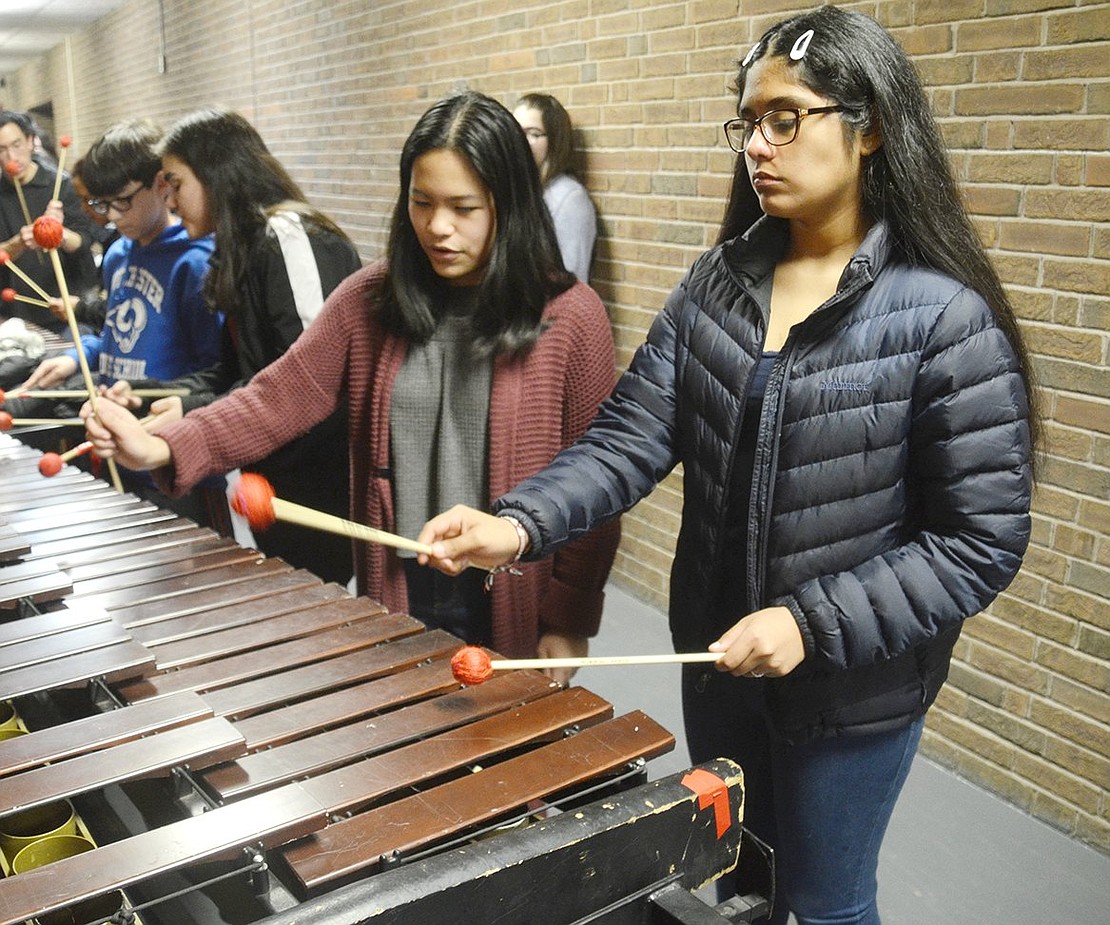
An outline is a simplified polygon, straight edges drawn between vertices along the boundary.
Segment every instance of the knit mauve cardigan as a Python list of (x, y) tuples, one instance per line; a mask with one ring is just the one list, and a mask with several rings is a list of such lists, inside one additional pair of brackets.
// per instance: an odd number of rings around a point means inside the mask
[[(380, 265), (359, 270), (335, 289), (316, 319), (283, 356), (254, 376), (249, 384), (160, 432), (172, 450), (174, 465), (154, 475), (173, 494), (183, 493), (208, 475), (225, 472), (265, 456), (327, 417), (345, 397), (349, 402), (352, 519), (393, 533), (394, 515), (390, 476), (389, 411), (392, 386), (405, 356), (407, 342), (383, 331), (377, 320), (375, 295), (383, 273)], [(534, 348), (521, 358), (495, 359), (490, 398), (488, 481), (491, 501), (540, 469), (583, 432), (615, 382), (613, 342), (605, 309), (592, 289), (580, 282), (545, 306), (546, 328)], [(492, 589), (493, 647), (510, 658), (533, 655), (539, 635), (547, 629), (590, 636), (597, 633), (603, 602), (603, 590), (619, 540), (619, 522), (615, 521), (566, 546), (551, 558), (521, 565), (523, 576), (500, 575)], [(354, 545), (358, 591), (401, 613), (407, 610), (407, 594), (401, 561), (390, 548), (358, 541)]]

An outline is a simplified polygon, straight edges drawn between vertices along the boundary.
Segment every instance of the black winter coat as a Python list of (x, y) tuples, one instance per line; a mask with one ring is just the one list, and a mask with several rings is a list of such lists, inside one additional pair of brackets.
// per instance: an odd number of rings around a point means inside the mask
[[(791, 609), (805, 642), (806, 658), (789, 676), (767, 682), (771, 726), (786, 742), (896, 728), (922, 715), (940, 691), (963, 620), (981, 610), (1010, 583), (1020, 565), (1030, 532), (1031, 459), (1026, 394), (1014, 352), (982, 297), (941, 273), (908, 266), (893, 253), (885, 225), (875, 225), (844, 271), (837, 293), (790, 333), (767, 384), (756, 450), (746, 561), (724, 543), (733, 464), (749, 380), (763, 348), (767, 312), (758, 299), (785, 245), (785, 223), (763, 218), (746, 235), (703, 254), (672, 293), (632, 362), (583, 439), (494, 505), (497, 512), (512, 510), (529, 532), (536, 557), (634, 506), (678, 463), (683, 464), (684, 508), (671, 577), (670, 626), (677, 651), (702, 650), (745, 613), (776, 604)], [(723, 599), (724, 575), (743, 568), (748, 599)]]

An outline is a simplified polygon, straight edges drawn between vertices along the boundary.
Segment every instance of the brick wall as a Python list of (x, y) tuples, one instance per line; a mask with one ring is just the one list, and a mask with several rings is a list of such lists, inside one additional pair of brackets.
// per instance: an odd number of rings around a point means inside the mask
[[(54, 101), (57, 131), (76, 135), (81, 149), (113, 120), (141, 114), (166, 121), (201, 104), (223, 102), (250, 117), (317, 203), (349, 229), (367, 259), (380, 253), (395, 192), (396, 158), (404, 135), (431, 100), (464, 84), (511, 103), (524, 91), (540, 89), (561, 97), (581, 130), (591, 188), (603, 224), (594, 282), (610, 310), (623, 367), (667, 293), (694, 257), (712, 241), (722, 212), (732, 160), (718, 125), (735, 112), (727, 88), (737, 59), (769, 23), (799, 8), (795, 0), (691, 0), (429, 0), (398, 2), (165, 0), (165, 71), (160, 70), (157, 4), (130, 0), (121, 9), (10, 80), (6, 103), (23, 108)], [(1081, 840), (1110, 853), (1110, 579), (1110, 378), (1106, 375), (1110, 334), (1110, 4), (1059, 0), (881, 0), (857, 5), (889, 26), (917, 61), (941, 120), (972, 211), (1018, 309), (1042, 386), (1046, 438), (1031, 549), (1019, 578), (989, 611), (968, 623), (948, 685), (931, 713), (923, 748), (931, 757)], [(674, 474), (628, 516), (615, 581), (662, 608), (681, 498), (680, 479)], [(72, 60), (76, 103), (70, 98), (66, 59)]]

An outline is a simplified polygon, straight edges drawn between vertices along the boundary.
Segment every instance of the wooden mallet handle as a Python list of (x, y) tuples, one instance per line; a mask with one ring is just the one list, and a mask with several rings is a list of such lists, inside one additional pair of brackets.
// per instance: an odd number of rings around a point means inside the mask
[[(58, 287), (66, 313), (68, 324), (86, 389), (92, 414), (96, 415), (97, 393), (81, 338), (75, 315), (70, 301), (68, 288), (57, 249), (61, 243), (64, 231), (59, 221), (41, 215), (34, 223), (34, 231), (36, 242), (49, 253)], [(112, 483), (118, 492), (123, 493), (123, 487), (114, 457), (109, 457), (107, 461), (109, 473)]]
[(59, 156), (52, 198), (54, 200), (58, 200), (60, 195), (60, 188), (62, 181), (66, 156), (68, 149), (72, 143), (72, 138), (66, 134), (59, 137), (58, 142), (61, 149)]
[(465, 646), (452, 657), (451, 666), (454, 677), (462, 683), (470, 685), (481, 683), (490, 678), (495, 670), (572, 668), (601, 666), (717, 662), (725, 653), (702, 652), (641, 655), (511, 659), (492, 659), (485, 650), (477, 646)]
[[(86, 397), (87, 393), (83, 390), (47, 389), (34, 389), (30, 390), (16, 390), (6, 397), (19, 398), (61, 399)], [(157, 398), (189, 395), (190, 391), (186, 389), (152, 389), (134, 389), (129, 393), (138, 397)], [(0, 403), (4, 400), (4, 393), (0, 390)]]
[(431, 553), (431, 547), (421, 543), (275, 497), (274, 489), (264, 477), (255, 473), (242, 473), (232, 496), (232, 509), (246, 517), (252, 529), (265, 530), (277, 520), (409, 551)]

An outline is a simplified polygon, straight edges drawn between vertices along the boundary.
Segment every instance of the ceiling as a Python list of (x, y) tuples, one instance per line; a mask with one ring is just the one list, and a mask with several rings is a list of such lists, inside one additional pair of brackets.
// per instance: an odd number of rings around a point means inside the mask
[(0, 76), (12, 74), (24, 64), (40, 56), (64, 41), (67, 36), (81, 31), (91, 24), (120, 6), (126, 0), (0, 0)]

